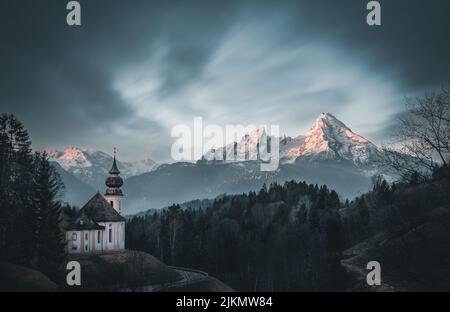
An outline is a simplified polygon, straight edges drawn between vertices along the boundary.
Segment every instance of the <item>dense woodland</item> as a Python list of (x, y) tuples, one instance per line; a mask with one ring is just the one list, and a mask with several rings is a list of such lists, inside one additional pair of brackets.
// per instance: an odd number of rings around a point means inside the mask
[(128, 222), (126, 228), (127, 243), (130, 247), (147, 251), (169, 264), (198, 268), (206, 271), (238, 290), (264, 291), (336, 289), (341, 283), (343, 275), (339, 265), (340, 253), (343, 247), (344, 235), (339, 214), (340, 202), (337, 194), (324, 186), (320, 187), (292, 181), (282, 186), (273, 184), (269, 189), (262, 188), (259, 192), (225, 197), (215, 200), (207, 209), (182, 209), (176, 204), (159, 213), (155, 212), (142, 217), (135, 217)]
[[(379, 178), (375, 178), (372, 191), (351, 201), (341, 202), (337, 194), (325, 186), (309, 185), (303, 182), (288, 181), (283, 185), (272, 184), (267, 190), (264, 186), (258, 193), (226, 196), (216, 200), (206, 208), (189, 209), (174, 205), (160, 212), (153, 211), (144, 216), (134, 217), (126, 224), (127, 248), (143, 250), (155, 255), (168, 264), (191, 267), (206, 271), (238, 290), (261, 291), (344, 290), (347, 285), (347, 278), (340, 265), (343, 250), (381, 231), (405, 231), (421, 223), (430, 210), (441, 205), (448, 205), (450, 199), (439, 187), (448, 188), (448, 184), (437, 186), (434, 180), (419, 182), (413, 177), (408, 181), (391, 185)], [(412, 191), (420, 188), (420, 192)]]
[(59, 177), (49, 162), (46, 153), (32, 153), (29, 136), (25, 128), (14, 116), (3, 114), (0, 117), (0, 260), (23, 265), (38, 269), (50, 277), (54, 278), (65, 257), (63, 233), (60, 227), (61, 206), (58, 200), (58, 194), (64, 189)]

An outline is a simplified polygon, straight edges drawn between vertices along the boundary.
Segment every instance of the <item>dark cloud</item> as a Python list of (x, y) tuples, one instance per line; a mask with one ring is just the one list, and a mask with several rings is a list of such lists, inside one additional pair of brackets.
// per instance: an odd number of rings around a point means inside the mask
[[(223, 118), (237, 118), (239, 122), (248, 119), (255, 110), (278, 119), (285, 118), (288, 129), (300, 128), (294, 123), (305, 122), (322, 111), (340, 112), (347, 117), (361, 98), (377, 96), (373, 78), (390, 86), (386, 102), (398, 107), (393, 110), (393, 115), (403, 108), (400, 98), (411, 93), (422, 92), (450, 78), (450, 43), (448, 39), (450, 2), (443, 0), (429, 2), (418, 0), (382, 1), (382, 27), (376, 28), (368, 27), (365, 22), (367, 0), (227, 1), (129, 1), (96, 0), (82, 1), (82, 26), (78, 28), (65, 25), (67, 1), (6, 0), (0, 3), (0, 110), (17, 114), (26, 124), (36, 145), (44, 146), (86, 145), (109, 149), (117, 138), (127, 141), (128, 157), (146, 143), (157, 156), (166, 153), (170, 144), (170, 123), (202, 113), (216, 118), (214, 111), (223, 111)], [(328, 84), (305, 91), (301, 89), (318, 84), (326, 75), (327, 70), (347, 70), (353, 70), (351, 80), (348, 73), (334, 73)], [(380, 124), (372, 132), (383, 136), (390, 126)], [(352, 87), (362, 73), (367, 77), (367, 84)], [(209, 107), (195, 99), (205, 97), (214, 100)], [(125, 77), (132, 80), (122, 88), (116, 86)], [(284, 58), (295, 50), (300, 59)], [(245, 102), (250, 114), (239, 112)], [(362, 107), (373, 104), (375, 100), (370, 99)], [(360, 123), (363, 113), (354, 116)], [(339, 74), (347, 84), (339, 84)], [(324, 65), (328, 59), (335, 67)], [(132, 93), (131, 99), (125, 96), (128, 91)], [(335, 80), (336, 86), (329, 86)]]
[(309, 31), (315, 36), (319, 36), (345, 49), (356, 56), (355, 61), (365, 60), (371, 66), (371, 70), (374, 74), (384, 71), (391, 71), (395, 78), (404, 84), (405, 88), (420, 88), (433, 86), (449, 78), (450, 58), (446, 57), (450, 51), (450, 41), (447, 40), (450, 27), (450, 2), (445, 0), (426, 1), (412, 0), (380, 1), (382, 9), (382, 27), (367, 27), (366, 20), (366, 5), (368, 1), (355, 0), (337, 1), (320, 1), (304, 0), (291, 2), (300, 17), (293, 26), (298, 32)]

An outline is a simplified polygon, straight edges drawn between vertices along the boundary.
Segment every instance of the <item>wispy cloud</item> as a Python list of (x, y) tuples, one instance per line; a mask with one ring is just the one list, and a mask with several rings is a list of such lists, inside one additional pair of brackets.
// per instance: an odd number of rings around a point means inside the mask
[(65, 3), (51, 0), (34, 1), (17, 0), (0, 2), (0, 39), (0, 111), (15, 113), (29, 127), (35, 147), (65, 147), (74, 145), (110, 150), (116, 145), (125, 159), (136, 159), (148, 154), (160, 161), (169, 160), (171, 142), (170, 132), (172, 125), (192, 122), (194, 116), (202, 116), (207, 124), (279, 124), (281, 132), (293, 136), (306, 131), (312, 121), (323, 111), (331, 112), (357, 132), (377, 142), (388, 134), (394, 116), (403, 109), (403, 97), (422, 92), (448, 78), (450, 43), (446, 38), (450, 22), (446, 14), (450, 9), (450, 2), (437, 0), (431, 6), (419, 0), (397, 0), (383, 3), (383, 26), (376, 30), (365, 25), (365, 2), (358, 0), (209, 1), (205, 0), (172, 2), (137, 0), (132, 2), (93, 0), (83, 6), (83, 26), (75, 31), (64, 24)]

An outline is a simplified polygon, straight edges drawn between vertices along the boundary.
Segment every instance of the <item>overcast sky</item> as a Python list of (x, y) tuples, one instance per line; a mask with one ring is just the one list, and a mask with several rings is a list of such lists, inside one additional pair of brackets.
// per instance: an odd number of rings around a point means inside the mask
[(330, 112), (356, 132), (379, 144), (392, 130), (393, 119), (404, 109), (404, 98), (432, 90), (450, 78), (450, 0), (398, 0), (382, 1), (382, 26), (376, 28), (366, 25), (366, 0), (232, 1), (228, 0), (186, 1), (80, 1), (82, 8), (82, 27), (66, 26), (66, 1), (38, 1), (2, 0), (0, 4), (0, 112), (15, 113), (29, 130), (35, 148), (89, 147), (110, 152), (115, 145), (122, 160), (136, 160), (148, 155), (159, 162), (170, 161), (170, 147), (174, 140), (169, 136), (173, 125), (184, 123), (191, 126), (195, 115), (203, 117), (205, 123), (224, 124), (279, 124), (281, 133), (294, 136), (305, 132), (320, 112)]

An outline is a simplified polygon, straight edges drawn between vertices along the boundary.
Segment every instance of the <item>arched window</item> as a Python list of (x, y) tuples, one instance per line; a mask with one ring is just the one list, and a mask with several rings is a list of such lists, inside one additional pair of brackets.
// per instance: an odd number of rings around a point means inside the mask
[(113, 225), (109, 224), (109, 235), (108, 233), (109, 239), (109, 243), (113, 242), (112, 241), (112, 226)]
[(70, 245), (72, 250), (76, 250), (78, 249), (76, 241), (77, 241), (77, 233), (73, 232), (71, 236), (71, 240)]

